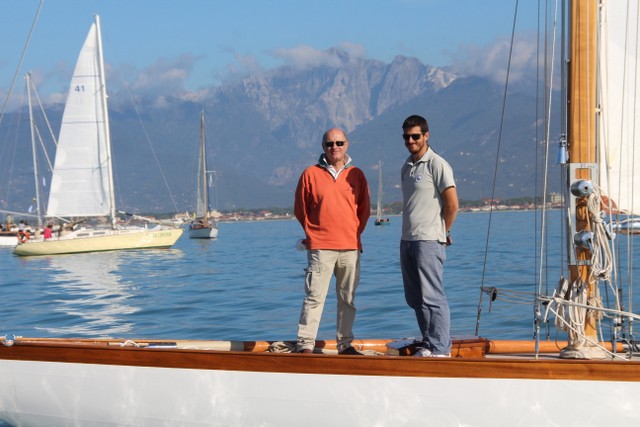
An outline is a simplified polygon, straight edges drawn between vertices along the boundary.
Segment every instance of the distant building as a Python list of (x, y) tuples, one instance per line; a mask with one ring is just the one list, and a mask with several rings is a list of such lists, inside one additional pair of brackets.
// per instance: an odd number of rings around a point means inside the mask
[(563, 200), (562, 195), (559, 193), (550, 193), (548, 203), (556, 205), (558, 204), (562, 204)]

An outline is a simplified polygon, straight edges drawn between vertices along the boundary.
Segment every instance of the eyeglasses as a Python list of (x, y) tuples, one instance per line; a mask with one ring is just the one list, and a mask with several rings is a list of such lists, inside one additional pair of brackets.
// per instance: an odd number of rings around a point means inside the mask
[[(334, 141), (326, 141), (328, 142), (324, 142), (324, 146), (327, 148), (332, 148), (334, 145)], [(339, 147), (341, 147), (347, 142), (345, 141), (335, 141), (335, 145)]]
[(408, 139), (410, 138), (415, 141), (419, 140), (423, 135), (422, 133), (416, 133), (414, 134), (402, 134), (402, 138), (406, 141), (410, 140)]

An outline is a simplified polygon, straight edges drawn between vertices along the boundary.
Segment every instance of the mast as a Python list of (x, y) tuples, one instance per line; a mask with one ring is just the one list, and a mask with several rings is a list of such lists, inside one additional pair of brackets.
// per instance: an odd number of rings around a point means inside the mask
[(39, 179), (38, 170), (37, 153), (35, 139), (35, 124), (33, 114), (31, 92), (31, 80), (30, 73), (26, 73), (26, 79), (28, 100), (29, 116), (33, 161), (35, 185), (36, 203), (36, 210), (38, 231), (42, 227), (41, 208), (39, 189)]
[(201, 180), (202, 189), (203, 211), (204, 211), (203, 215), (206, 224), (208, 217), (208, 202), (207, 179), (206, 149), (205, 144), (205, 127), (204, 110), (201, 113), (201, 151), (200, 155), (201, 159), (201, 163), (200, 165), (202, 172)]
[(110, 214), (112, 227), (115, 228), (116, 222), (116, 214), (114, 188), (112, 161), (110, 132), (108, 106), (107, 102), (106, 83), (103, 50), (99, 15), (95, 15), (95, 19), (98, 54), (97, 55), (98, 59), (99, 79), (100, 86), (99, 90), (100, 96), (100, 100), (103, 116), (102, 125), (104, 129), (105, 141), (102, 141), (106, 147), (107, 157), (105, 160), (108, 179), (109, 194)]
[[(595, 153), (597, 104), (596, 99), (596, 85), (598, 0), (578, 0), (570, 2), (570, 48), (571, 54), (569, 67), (568, 122), (568, 139), (569, 157), (568, 186), (580, 180), (595, 182), (597, 177), (597, 170)], [(570, 243), (569, 257), (570, 286), (579, 292), (584, 292), (588, 301), (597, 294), (597, 281), (591, 276), (591, 249)], [(569, 333), (569, 345), (559, 353), (563, 358), (601, 358), (600, 350), (589, 342), (598, 342), (596, 329), (597, 312), (591, 309), (587, 309), (583, 331), (579, 334)], [(572, 238), (578, 232), (590, 232), (587, 204), (588, 194), (577, 194), (569, 195), (568, 237)]]
[(378, 166), (378, 189), (377, 210), (377, 219), (382, 219), (382, 163), (383, 162), (379, 161)]

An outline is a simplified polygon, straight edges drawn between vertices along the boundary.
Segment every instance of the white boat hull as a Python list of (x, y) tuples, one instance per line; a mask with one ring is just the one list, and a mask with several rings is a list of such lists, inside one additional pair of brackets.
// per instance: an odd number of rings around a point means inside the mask
[(613, 230), (615, 232), (625, 234), (640, 234), (640, 221), (635, 220), (630, 222), (624, 222), (614, 225)]
[(213, 239), (217, 238), (218, 234), (218, 228), (214, 226), (202, 227), (196, 227), (190, 226), (188, 232), (190, 238), (209, 239)]
[[(0, 364), (3, 377), (12, 379), (1, 383), (0, 417), (11, 424), (23, 426), (162, 426), (200, 426), (204, 425), (237, 426), (271, 425), (276, 426), (391, 426), (414, 425), (455, 426), (626, 425), (637, 425), (640, 418), (637, 408), (640, 387), (639, 383), (545, 380), (385, 377), (358, 375), (299, 374), (135, 367), (12, 361)], [(585, 415), (566, 408), (590, 408)]]
[(14, 247), (18, 244), (18, 240), (17, 236), (11, 235), (0, 235), (0, 247), (5, 247), (9, 248), (10, 247)]
[(637, 425), (640, 420), (639, 362), (538, 360), (513, 358), (420, 358), (401, 356), (342, 356), (334, 354), (298, 354), (233, 351), (100, 347), (85, 349), (62, 343), (37, 348), (3, 347), (0, 352), (0, 419), (19, 426), (124, 426), (200, 426), (204, 425), (237, 426), (404, 426), (425, 425), (442, 426)]
[(152, 229), (143, 228), (114, 230), (108, 229), (80, 229), (61, 237), (56, 237), (46, 240), (29, 241), (16, 247), (12, 253), (21, 256), (51, 255), (133, 249), (169, 248), (174, 244), (184, 231), (178, 228), (167, 228), (157, 227)]

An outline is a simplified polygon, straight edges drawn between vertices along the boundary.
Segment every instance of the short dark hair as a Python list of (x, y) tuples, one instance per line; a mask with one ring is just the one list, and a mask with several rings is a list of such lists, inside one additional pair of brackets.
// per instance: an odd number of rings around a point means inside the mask
[(427, 121), (424, 117), (417, 115), (414, 115), (407, 117), (403, 123), (402, 128), (403, 130), (417, 126), (421, 128), (422, 133), (425, 133), (429, 131), (429, 126)]

